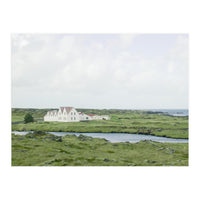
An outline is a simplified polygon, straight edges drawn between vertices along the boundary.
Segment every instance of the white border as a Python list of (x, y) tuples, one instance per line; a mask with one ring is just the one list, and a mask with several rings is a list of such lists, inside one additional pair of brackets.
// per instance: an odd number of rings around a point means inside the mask
[[(1, 112), (1, 120), (3, 127), (0, 148), (1, 146), (1, 199), (65, 199), (124, 199), (128, 198), (143, 199), (187, 199), (200, 197), (198, 190), (198, 185), (200, 164), (199, 159), (199, 101), (199, 68), (200, 64), (199, 60), (200, 34), (198, 27), (200, 17), (196, 1), (180, 1), (176, 0), (160, 1), (156, 0), (148, 1), (143, 0), (137, 1), (104, 1), (75, 0), (73, 1), (40, 1), (36, 0), (27, 1), (23, 0), (15, 1), (8, 0), (0, 4), (1, 36), (0, 46), (1, 64)], [(11, 73), (10, 66), (10, 33), (189, 33), (190, 41), (190, 124), (190, 167), (11, 167), (10, 156), (11, 158), (10, 143), (10, 121), (11, 117), (10, 112), (11, 103), (10, 88), (11, 90), (10, 77)]]

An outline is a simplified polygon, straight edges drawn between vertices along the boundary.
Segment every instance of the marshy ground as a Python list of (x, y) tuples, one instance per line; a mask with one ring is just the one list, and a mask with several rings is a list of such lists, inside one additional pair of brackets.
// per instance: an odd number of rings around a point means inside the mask
[(104, 139), (96, 138), (80, 135), (78, 137), (74, 135), (58, 136), (41, 132), (36, 132), (25, 135), (16, 135), (12, 134), (12, 166), (188, 166), (188, 143), (162, 143), (150, 141), (141, 141), (137, 143), (130, 143), (126, 142), (122, 143), (110, 143)]
[[(66, 132), (96, 132), (113, 133), (111, 132), (120, 133), (127, 133), (146, 134), (160, 136), (175, 138), (188, 138), (188, 116), (182, 117), (168, 116), (157, 113), (141, 111), (127, 110), (104, 110), (82, 109), (77, 109), (78, 111), (82, 111), (86, 113), (96, 114), (101, 115), (101, 114), (110, 115), (111, 120), (98, 120), (79, 122), (51, 122), (37, 121), (33, 123), (23, 124), (25, 123), (16, 124), (12, 124), (12, 130), (19, 131), (28, 131), (33, 130), (37, 131)], [(49, 109), (12, 109), (12, 122), (22, 121), (26, 113), (29, 112), (32, 114), (35, 119), (43, 119), (43, 117)]]
[[(81, 135), (80, 136), (68, 135), (62, 137), (44, 133), (49, 131), (62, 132), (77, 132), (81, 133), (86, 132), (111, 133), (131, 133), (151, 135), (161, 136), (175, 138), (188, 138), (188, 117), (177, 117), (144, 111), (124, 110), (117, 110), (113, 109), (107, 110), (81, 109), (76, 109), (87, 114), (110, 115), (111, 120), (101, 120), (78, 122), (48, 122), (40, 121), (49, 109), (12, 109), (12, 122), (21, 122), (18, 124), (12, 124), (12, 131), (37, 131), (26, 135), (16, 135), (12, 134), (12, 166), (188, 166), (188, 143), (162, 143), (150, 141), (141, 141), (137, 143), (130, 143), (126, 142), (120, 143), (111, 143), (104, 139), (94, 138)], [(36, 122), (24, 124), (23, 121), (25, 114), (29, 112), (33, 115)]]

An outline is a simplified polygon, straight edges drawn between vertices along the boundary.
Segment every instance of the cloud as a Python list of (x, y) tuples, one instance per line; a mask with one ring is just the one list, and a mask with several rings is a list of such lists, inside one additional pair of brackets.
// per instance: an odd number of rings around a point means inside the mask
[[(188, 40), (187, 36), (181, 35), (177, 38), (175, 45), (169, 49), (168, 53), (158, 57), (146, 58), (143, 54), (135, 53), (131, 49), (138, 36), (133, 34), (92, 35), (43, 34), (17, 34), (12, 36), (12, 102), (14, 107), (30, 107), (31, 105), (37, 107), (54, 107), (62, 105), (72, 105), (76, 107), (106, 107), (127, 108), (157, 106), (159, 101), (163, 105), (177, 107), (181, 98), (186, 98), (188, 94)], [(182, 106), (187, 108), (187, 100), (183, 100)], [(174, 102), (169, 101), (169, 97), (173, 98)]]
[(134, 40), (137, 36), (137, 34), (120, 34), (119, 36), (120, 40), (120, 44), (123, 49), (125, 49), (131, 46)]

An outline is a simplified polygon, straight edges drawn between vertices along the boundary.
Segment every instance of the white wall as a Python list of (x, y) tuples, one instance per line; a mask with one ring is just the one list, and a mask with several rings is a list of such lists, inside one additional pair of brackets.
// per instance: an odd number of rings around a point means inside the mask
[(65, 108), (64, 109), (62, 113), (61, 108), (58, 108), (60, 109), (56, 112), (54, 111), (53, 113), (52, 111), (48, 112), (47, 113), (44, 117), (44, 121), (53, 121), (70, 122), (77, 122), (81, 120), (100, 120), (104, 119), (106, 120), (110, 120), (110, 117), (108, 115), (104, 115), (98, 116), (99, 115), (91, 116), (87, 115), (83, 113), (79, 114), (75, 108), (72, 108), (72, 109), (68, 114)]
[(77, 109), (71, 108), (73, 109), (69, 112), (67, 120), (69, 122), (76, 122), (80, 121), (79, 113), (75, 110)]

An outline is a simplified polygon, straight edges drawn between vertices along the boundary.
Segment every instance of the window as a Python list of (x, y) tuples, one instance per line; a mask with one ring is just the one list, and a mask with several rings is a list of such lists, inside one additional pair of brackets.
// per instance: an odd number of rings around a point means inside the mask
[(76, 120), (75, 116), (74, 119), (75, 120)]
[(71, 112), (71, 115), (73, 115), (73, 112)]
[(73, 117), (71, 117), (71, 120), (73, 120)]

